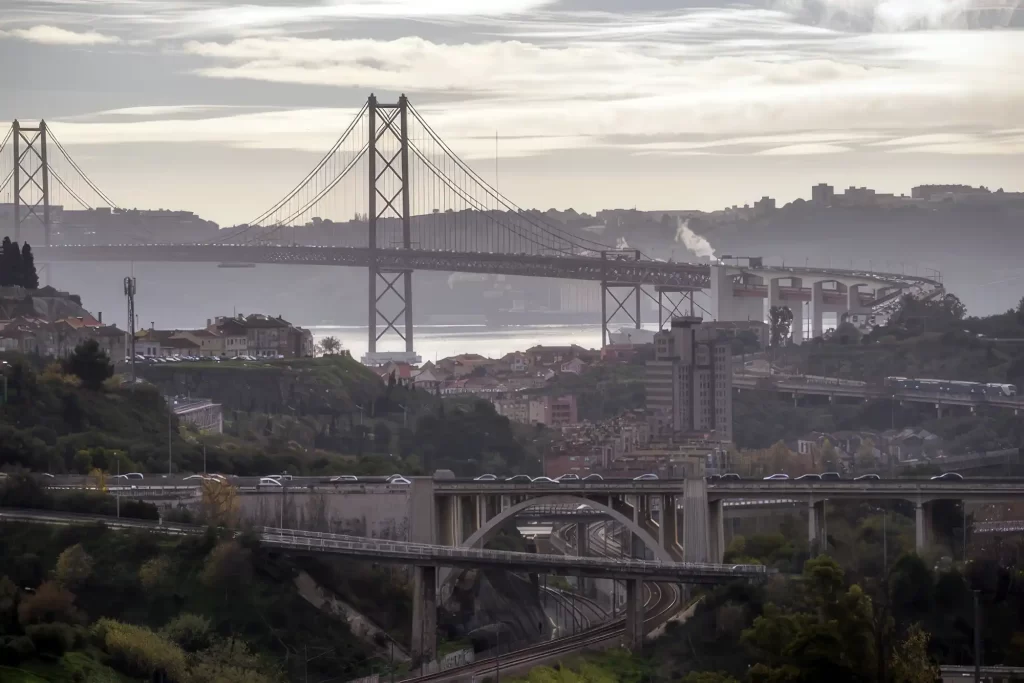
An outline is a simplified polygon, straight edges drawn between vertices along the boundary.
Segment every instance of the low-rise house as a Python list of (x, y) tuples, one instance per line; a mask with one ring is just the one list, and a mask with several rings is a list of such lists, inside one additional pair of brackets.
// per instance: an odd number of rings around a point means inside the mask
[(413, 372), (412, 377), (412, 384), (414, 388), (432, 393), (438, 390), (441, 384), (441, 380), (437, 377), (432, 369), (422, 369), (422, 368)]
[(577, 375), (580, 375), (587, 366), (583, 361), (578, 358), (574, 358), (566, 362), (560, 364), (560, 369), (561, 373), (569, 373)]

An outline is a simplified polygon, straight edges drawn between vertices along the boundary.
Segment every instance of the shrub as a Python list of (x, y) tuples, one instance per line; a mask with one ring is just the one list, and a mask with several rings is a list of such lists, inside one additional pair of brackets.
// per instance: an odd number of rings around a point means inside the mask
[(6, 664), (15, 665), (33, 656), (36, 651), (35, 646), (30, 638), (23, 636), (17, 636), (0, 640), (0, 661)]
[(25, 633), (39, 652), (60, 655), (73, 647), (75, 643), (75, 632), (73, 627), (67, 624), (59, 623), (42, 623), (25, 627)]
[(75, 596), (53, 581), (47, 581), (39, 586), (35, 594), (22, 600), (18, 606), (19, 621), (23, 627), (34, 624), (59, 622), (68, 623), (76, 623), (80, 621), (80, 612), (74, 607)]
[(177, 644), (187, 652), (193, 653), (208, 648), (211, 643), (211, 625), (208, 619), (199, 615), (188, 613), (183, 613), (166, 624), (161, 631), (161, 635)]
[(108, 619), (101, 619), (94, 627), (94, 633), (101, 641), (104, 648), (111, 656), (113, 666), (128, 675), (138, 677), (151, 677), (158, 672), (163, 672), (172, 681), (180, 683), (188, 679), (186, 656), (181, 648), (146, 627), (127, 624)]
[(58, 584), (66, 588), (75, 588), (87, 579), (92, 574), (93, 560), (80, 544), (75, 544), (65, 549), (58, 557), (54, 573), (54, 577)]

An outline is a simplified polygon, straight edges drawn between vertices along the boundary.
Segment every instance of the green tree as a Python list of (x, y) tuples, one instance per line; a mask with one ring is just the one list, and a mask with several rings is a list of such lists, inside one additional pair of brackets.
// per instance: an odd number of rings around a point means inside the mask
[(54, 581), (47, 581), (40, 585), (34, 594), (21, 600), (18, 606), (18, 613), (19, 623), (24, 627), (32, 624), (57, 622), (70, 623), (77, 623), (81, 618), (81, 614), (74, 605), (76, 597)]
[(170, 560), (165, 555), (159, 555), (144, 562), (138, 572), (140, 582), (147, 591), (157, 594), (162, 593), (171, 586), (173, 578)]
[(682, 683), (740, 683), (734, 678), (724, 673), (718, 672), (691, 672), (682, 679)]
[(893, 683), (932, 683), (939, 679), (939, 671), (928, 655), (929, 636), (918, 623), (909, 628), (906, 638), (892, 651), (890, 666)]
[(794, 316), (791, 309), (787, 306), (771, 306), (769, 312), (770, 346), (775, 347), (783, 345), (790, 336), (791, 327)]
[(182, 613), (170, 621), (161, 629), (160, 634), (178, 645), (187, 652), (192, 653), (208, 648), (212, 641), (212, 630), (210, 620), (203, 616), (190, 613)]
[(98, 342), (94, 339), (89, 339), (77, 345), (72, 354), (65, 362), (65, 371), (80, 378), (84, 387), (94, 391), (101, 389), (104, 382), (113, 375), (114, 369), (106, 352), (100, 349)]
[(327, 336), (319, 344), (320, 350), (322, 355), (336, 355), (339, 351), (341, 347), (340, 341), (335, 336)]
[(74, 589), (90, 577), (92, 572), (93, 560), (80, 544), (76, 544), (67, 548), (59, 555), (54, 572), (54, 578), (59, 585), (68, 589)]
[(20, 273), (21, 281), (21, 285), (27, 289), (35, 290), (39, 288), (39, 279), (37, 270), (34, 261), (34, 256), (30, 245), (26, 242), (23, 246), (21, 252), (21, 269)]
[(1024, 325), (1024, 297), (1022, 297), (1019, 302), (1015, 311), (1015, 317), (1019, 325)]
[(375, 450), (380, 453), (390, 453), (391, 430), (385, 422), (376, 422), (373, 429), (374, 446)]
[(131, 676), (151, 678), (163, 676), (177, 683), (188, 681), (188, 671), (186, 654), (180, 647), (146, 627), (121, 623), (110, 619), (102, 619), (93, 626), (93, 632), (111, 658), (113, 667)]
[(0, 244), (0, 286), (19, 286), (22, 280), (21, 275), (21, 254), (17, 244), (12, 242), (9, 236), (5, 236)]

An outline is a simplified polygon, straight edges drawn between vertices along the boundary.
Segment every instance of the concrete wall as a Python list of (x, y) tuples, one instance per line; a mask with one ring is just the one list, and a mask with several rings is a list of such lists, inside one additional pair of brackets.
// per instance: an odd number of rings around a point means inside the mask
[(397, 490), (351, 494), (332, 493), (286, 492), (271, 492), (239, 495), (241, 517), (244, 522), (257, 525), (339, 533), (398, 540), (410, 540), (410, 491)]

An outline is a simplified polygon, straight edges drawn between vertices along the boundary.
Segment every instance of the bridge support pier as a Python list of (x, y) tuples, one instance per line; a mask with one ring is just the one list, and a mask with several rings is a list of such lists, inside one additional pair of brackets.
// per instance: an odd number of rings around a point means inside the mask
[(827, 546), (827, 526), (825, 508), (825, 501), (811, 501), (808, 505), (808, 538), (810, 553), (813, 555), (823, 553)]
[(709, 552), (708, 505), (706, 482), (703, 477), (686, 478), (684, 483), (683, 500), (683, 532), (682, 536), (683, 556), (683, 561), (690, 562), (709, 562)]
[(414, 661), (427, 662), (436, 660), (437, 650), (437, 568), (433, 566), (416, 566), (414, 573), (413, 619), (412, 638), (412, 653)]
[[(576, 534), (576, 555), (579, 557), (589, 556), (590, 552), (589, 523), (585, 522), (577, 522), (575, 526)], [(596, 595), (596, 587), (594, 579), (582, 576), (578, 577), (580, 592), (584, 595), (590, 597)]]
[(724, 507), (722, 499), (708, 502), (709, 546), (709, 560), (714, 563), (719, 563), (723, 562), (725, 549), (724, 518)]
[(931, 543), (932, 533), (932, 503), (928, 502), (917, 502), (915, 508), (915, 549), (918, 554), (923, 553), (928, 548)]
[(660, 545), (670, 553), (677, 560), (681, 559), (678, 546), (676, 497), (672, 494), (664, 494), (661, 499), (661, 508), (658, 540)]
[(643, 582), (639, 579), (630, 579), (625, 581), (626, 586), (625, 643), (630, 650), (637, 651), (642, 647), (644, 636), (644, 613)]

